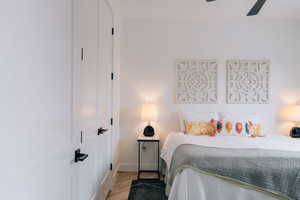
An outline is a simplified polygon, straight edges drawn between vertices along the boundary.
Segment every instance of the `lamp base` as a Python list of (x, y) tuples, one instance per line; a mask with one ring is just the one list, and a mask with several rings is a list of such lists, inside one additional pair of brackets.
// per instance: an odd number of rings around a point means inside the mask
[(145, 127), (144, 132), (143, 131), (144, 136), (149, 137), (151, 137), (155, 135), (155, 132), (153, 127), (149, 125)]
[(300, 138), (300, 127), (293, 127), (291, 131), (290, 132), (290, 136), (293, 138)]

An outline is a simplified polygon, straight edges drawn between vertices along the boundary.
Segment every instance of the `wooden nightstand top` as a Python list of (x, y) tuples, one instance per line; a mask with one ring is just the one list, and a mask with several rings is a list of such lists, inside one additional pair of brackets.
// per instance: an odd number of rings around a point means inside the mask
[(155, 134), (155, 135), (151, 137), (147, 137), (142, 134), (139, 135), (137, 140), (140, 141), (157, 141), (161, 140), (159, 139), (159, 135), (157, 134)]

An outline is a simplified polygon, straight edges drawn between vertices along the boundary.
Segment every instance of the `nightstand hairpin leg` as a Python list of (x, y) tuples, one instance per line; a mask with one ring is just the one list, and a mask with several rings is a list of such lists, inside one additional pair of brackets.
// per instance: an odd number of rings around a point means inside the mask
[(138, 179), (140, 179), (140, 142), (138, 142)]
[(157, 156), (158, 162), (157, 160), (158, 166), (157, 167), (158, 179), (160, 179), (160, 164), (159, 166), (160, 162), (160, 149), (159, 140), (158, 143), (158, 151), (157, 149), (158, 153), (158, 158)]

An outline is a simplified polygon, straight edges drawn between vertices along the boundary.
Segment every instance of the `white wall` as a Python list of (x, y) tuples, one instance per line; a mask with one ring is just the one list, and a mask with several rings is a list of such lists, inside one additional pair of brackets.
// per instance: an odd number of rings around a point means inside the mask
[[(300, 86), (299, 82), (300, 64), (299, 56), (300, 48), (300, 21), (257, 18), (236, 18), (239, 20), (215, 20), (211, 22), (206, 20), (150, 19), (141, 19), (129, 17), (122, 22), (121, 50), (121, 106), (120, 110), (121, 150), (121, 170), (136, 170), (137, 154), (136, 136), (143, 131), (143, 123), (140, 119), (140, 112), (142, 104), (150, 101), (157, 104), (159, 108), (159, 119), (155, 126), (163, 141), (169, 132), (179, 130), (179, 125), (176, 112), (177, 108), (192, 109), (197, 109), (205, 111), (225, 111), (251, 113), (256, 112), (261, 115), (266, 131), (270, 134), (287, 134), (289, 126), (280, 122), (279, 111), (283, 104), (292, 104), (300, 99)], [(271, 102), (267, 105), (227, 105), (225, 100), (226, 80), (225, 60), (234, 59), (269, 59), (271, 63)], [(174, 76), (174, 60), (178, 58), (210, 58), (219, 60), (218, 82), (219, 96), (219, 105), (175, 105), (174, 100), (175, 89)], [(149, 147), (143, 161), (152, 167), (154, 157)]]
[(1, 94), (0, 101), (1, 141), (0, 150), (1, 154), (0, 169), (0, 198), (15, 200), (19, 199), (28, 200), (69, 200), (71, 196), (71, 176), (70, 163), (73, 158), (73, 151), (71, 151), (71, 84), (72, 16), (72, 0), (29, 0), (25, 1), (13, 0), (1, 1), (0, 12), (0, 88)]

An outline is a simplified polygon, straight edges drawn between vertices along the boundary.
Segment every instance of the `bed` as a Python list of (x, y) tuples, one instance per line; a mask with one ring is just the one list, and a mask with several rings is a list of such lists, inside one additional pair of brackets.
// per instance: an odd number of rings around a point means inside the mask
[(214, 137), (208, 136), (199, 136), (189, 135), (178, 132), (175, 132), (168, 135), (161, 152), (161, 156), (165, 167), (165, 172), (166, 192), (170, 200), (244, 200), (261, 199), (265, 200), (284, 199), (300, 199), (300, 140), (282, 136), (254, 137), (256, 138), (247, 137), (225, 136)]

